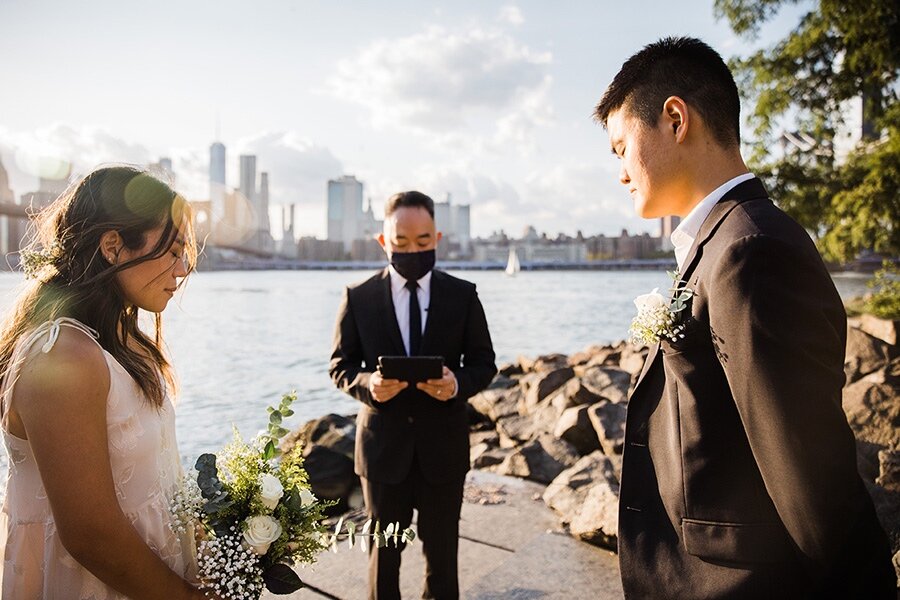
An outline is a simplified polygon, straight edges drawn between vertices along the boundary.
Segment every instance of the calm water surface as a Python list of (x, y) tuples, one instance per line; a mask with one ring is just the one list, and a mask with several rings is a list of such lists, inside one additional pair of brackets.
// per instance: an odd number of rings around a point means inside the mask
[[(166, 337), (181, 386), (178, 401), (178, 434), (181, 452), (188, 458), (218, 448), (230, 439), (232, 424), (246, 436), (252, 436), (267, 423), (266, 406), (277, 402), (283, 392), (298, 391), (295, 415), (286, 423), (290, 427), (330, 412), (353, 413), (358, 403), (335, 389), (327, 374), (334, 324), (342, 291), (345, 285), (368, 278), (372, 272), (327, 271), (203, 272), (192, 275), (187, 286), (165, 311)], [(477, 284), (487, 316), (499, 364), (513, 360), (520, 354), (531, 356), (553, 352), (572, 353), (596, 343), (608, 343), (625, 338), (634, 310), (632, 298), (656, 287), (667, 288), (670, 282), (664, 271), (624, 272), (589, 271), (569, 272), (524, 272), (511, 279), (500, 272), (469, 272), (453, 273)], [(0, 274), (0, 312), (6, 313), (23, 279), (19, 274)], [(843, 297), (862, 293), (866, 280), (863, 276), (844, 275), (834, 278)]]

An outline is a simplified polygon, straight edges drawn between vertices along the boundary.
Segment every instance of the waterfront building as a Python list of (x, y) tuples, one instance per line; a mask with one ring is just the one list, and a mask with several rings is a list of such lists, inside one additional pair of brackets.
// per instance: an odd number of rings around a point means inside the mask
[(346, 259), (346, 254), (342, 240), (323, 240), (312, 237), (301, 237), (297, 242), (297, 258), (304, 261), (321, 262), (327, 262), (340, 261)]
[[(18, 247), (11, 247), (10, 240), (9, 222), (18, 219), (11, 219), (5, 215), (0, 215), (0, 253), (5, 254), (18, 250)], [(8, 174), (0, 159), (0, 203), (7, 204), (15, 204), (15, 197), (13, 192), (9, 185)]]
[(674, 251), (674, 246), (671, 241), (671, 235), (681, 222), (681, 217), (672, 215), (663, 217), (660, 220), (660, 247), (662, 251)]
[(282, 206), (282, 238), (279, 243), (278, 252), (282, 257), (293, 259), (298, 257), (298, 247), (294, 237), (294, 228), (295, 224), (294, 219), (294, 204)]
[(225, 216), (225, 197), (227, 193), (226, 178), (226, 149), (225, 145), (219, 142), (215, 142), (210, 146), (209, 173), (209, 195), (211, 206), (210, 214), (212, 222), (212, 230), (214, 231), (217, 224), (221, 222)]
[(438, 249), (439, 259), (453, 259), (468, 258), (472, 253), (471, 240), (470, 205), (457, 205), (452, 203), (450, 194), (447, 194), (445, 202), (435, 202), (435, 222), (437, 230), (444, 234)]
[(486, 240), (476, 240), (472, 243), (474, 260), (481, 262), (505, 263), (509, 260), (510, 248), (514, 249), (520, 263), (586, 263), (588, 256), (587, 244), (581, 235), (574, 237), (561, 235), (551, 240), (546, 234), (540, 235), (533, 226), (527, 226), (520, 239), (509, 239), (504, 232), (496, 233)]
[(363, 183), (351, 175), (346, 175), (334, 180), (329, 180), (327, 186), (327, 240), (335, 242), (340, 241), (343, 245), (345, 255), (352, 252), (353, 241), (371, 239), (381, 232), (383, 222), (376, 219), (372, 207), (372, 201), (369, 197), (368, 208), (363, 211)]

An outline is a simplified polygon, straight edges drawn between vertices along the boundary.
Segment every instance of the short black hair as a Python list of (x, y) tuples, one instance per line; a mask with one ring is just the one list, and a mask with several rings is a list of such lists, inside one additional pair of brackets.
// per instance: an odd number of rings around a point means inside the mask
[(740, 98), (732, 73), (719, 54), (699, 39), (686, 37), (667, 37), (646, 46), (627, 60), (606, 90), (594, 111), (594, 118), (605, 127), (610, 113), (624, 107), (648, 127), (656, 126), (665, 100), (671, 96), (678, 96), (698, 112), (720, 145), (727, 148), (740, 144)]
[(433, 220), (435, 215), (434, 202), (429, 196), (417, 191), (407, 191), (394, 194), (386, 201), (384, 212), (386, 218), (391, 216), (397, 209), (404, 207), (419, 207), (425, 209)]

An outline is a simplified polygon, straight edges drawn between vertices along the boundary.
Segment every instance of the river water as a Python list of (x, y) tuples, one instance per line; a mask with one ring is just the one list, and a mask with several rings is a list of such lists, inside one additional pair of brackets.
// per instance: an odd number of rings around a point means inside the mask
[[(178, 398), (178, 435), (181, 453), (192, 458), (205, 451), (215, 451), (230, 439), (233, 424), (246, 436), (252, 436), (267, 423), (266, 405), (277, 403), (283, 393), (296, 389), (295, 415), (285, 422), (289, 428), (330, 412), (355, 413), (358, 403), (335, 389), (327, 373), (336, 313), (344, 286), (367, 278), (372, 272), (346, 271), (250, 271), (195, 273), (164, 314), (165, 335), (181, 386)], [(572, 353), (596, 343), (610, 343), (625, 338), (634, 310), (632, 299), (657, 287), (666, 289), (671, 282), (663, 271), (549, 271), (523, 272), (513, 278), (496, 271), (468, 271), (454, 274), (476, 283), (485, 308), (499, 364), (513, 360), (519, 355), (534, 356), (551, 352)], [(0, 311), (5, 314), (22, 282), (21, 274), (0, 274)], [(865, 291), (865, 277), (849, 274), (834, 276), (839, 290), (845, 298)]]

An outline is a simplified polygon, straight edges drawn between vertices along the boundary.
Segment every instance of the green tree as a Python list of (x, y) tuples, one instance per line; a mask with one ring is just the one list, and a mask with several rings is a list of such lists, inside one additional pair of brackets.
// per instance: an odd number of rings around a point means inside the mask
[[(754, 40), (763, 24), (788, 5), (809, 6), (795, 29), (773, 46), (730, 62), (743, 97), (753, 107), (747, 119), (753, 131), (751, 168), (765, 180), (782, 207), (812, 233), (827, 259), (849, 261), (864, 249), (900, 256), (900, 108), (896, 87), (900, 74), (900, 1), (888, 0), (715, 0), (715, 16), (726, 19), (736, 34)], [(843, 103), (862, 96), (865, 123), (862, 140), (844, 161), (835, 161), (835, 137), (844, 116)], [(799, 132), (793, 143), (778, 144), (784, 130)]]

